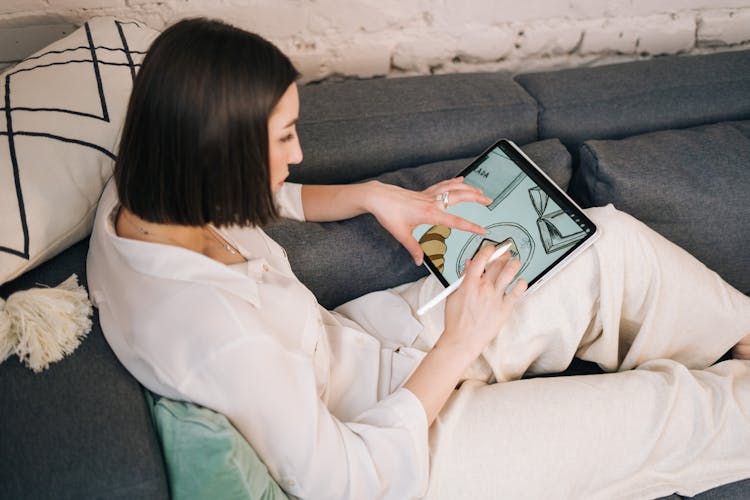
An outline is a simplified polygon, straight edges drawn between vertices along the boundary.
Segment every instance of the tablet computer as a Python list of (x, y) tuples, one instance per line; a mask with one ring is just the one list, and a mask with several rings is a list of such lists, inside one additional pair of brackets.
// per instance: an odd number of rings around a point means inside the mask
[(412, 232), (425, 253), (424, 265), (447, 287), (461, 276), (466, 260), (472, 258), (481, 247), (488, 245), (496, 246), (510, 243), (511, 256), (521, 259), (521, 267), (516, 279), (523, 278), (530, 284), (525, 296), (531, 293), (563, 266), (594, 241), (598, 235), (596, 226), (568, 196), (511, 141), (502, 139), (486, 150), (457, 176), (464, 176), (464, 182), (480, 188), (493, 201), (487, 206), (474, 202), (467, 202), (448, 207), (447, 211), (485, 227), (488, 231), (484, 236), (439, 225), (420, 225)]

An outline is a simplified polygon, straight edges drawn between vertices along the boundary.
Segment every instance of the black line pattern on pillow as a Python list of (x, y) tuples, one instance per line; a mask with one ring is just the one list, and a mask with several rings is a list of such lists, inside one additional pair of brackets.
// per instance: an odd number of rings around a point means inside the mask
[[(65, 49), (49, 51), (35, 56), (30, 56), (24, 59), (24, 63), (25, 62), (42, 58), (49, 55), (56, 54), (62, 54), (83, 49), (88, 50), (91, 48), (88, 46), (79, 46)], [(126, 52), (127, 49), (119, 48), (114, 48), (98, 45), (94, 48), (97, 50), (102, 50), (113, 51)], [(132, 53), (142, 55), (146, 53), (145, 51), (141, 51), (133, 50)], [(121, 31), (119, 36), (124, 37)]]
[(109, 123), (109, 115), (104, 94), (101, 76), (95, 46), (92, 37), (89, 25), (86, 22), (85, 29), (87, 38), (89, 45), (92, 60), (92, 64), (94, 71), (101, 102), (103, 119)]
[[(41, 120), (46, 117), (45, 113), (66, 114), (71, 116), (71, 121), (80, 120), (95, 120), (110, 123), (110, 115), (107, 102), (105, 83), (100, 69), (104, 66), (125, 67), (129, 68), (131, 79), (135, 79), (136, 69), (141, 65), (134, 61), (142, 59), (145, 51), (131, 49), (122, 26), (126, 24), (133, 24), (140, 27), (139, 23), (115, 21), (114, 23), (123, 47), (107, 47), (95, 45), (89, 24), (85, 22), (84, 27), (88, 44), (60, 50), (52, 50), (26, 59), (20, 63), (18, 68), (5, 74), (3, 106), (0, 110), (4, 115), (6, 127), (4, 131), (0, 129), (0, 138), (6, 139), (18, 207), (18, 218), (23, 234), (23, 244), (21, 249), (0, 243), (0, 251), (29, 260), (30, 256), (29, 249), (30, 245), (27, 219), (23, 193), (22, 171), (23, 159), (17, 154), (16, 139), (23, 137), (43, 138), (92, 149), (114, 160), (116, 154), (111, 149), (84, 138), (71, 137), (52, 131), (26, 130), (14, 130), (13, 113), (28, 112), (39, 113)], [(97, 114), (85, 110), (60, 107), (22, 105), (14, 107), (11, 93), (13, 77), (25, 73), (70, 64), (90, 64), (96, 84)], [(124, 55), (126, 62), (107, 60), (113, 55)], [(67, 132), (78, 131), (74, 123), (65, 126)], [(71, 55), (69, 59), (46, 61), (62, 55)], [(39, 61), (39, 65), (27, 66), (29, 61)], [(85, 51), (87, 56), (82, 58), (78, 55)]]
[(118, 33), (120, 37), (123, 44), (123, 48), (130, 68), (131, 74), (132, 79), (135, 80), (135, 68), (134, 64), (129, 48), (128, 44), (121, 25), (117, 24)]

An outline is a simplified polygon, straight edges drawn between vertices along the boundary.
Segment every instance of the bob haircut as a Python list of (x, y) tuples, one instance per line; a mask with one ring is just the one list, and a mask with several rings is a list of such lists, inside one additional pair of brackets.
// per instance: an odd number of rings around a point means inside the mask
[(114, 170), (114, 176), (121, 205), (148, 222), (199, 226), (211, 223), (215, 225), (265, 225), (277, 216), (270, 184), (268, 157), (268, 118), (283, 94), (299, 75), (289, 59), (276, 47), (261, 37), (215, 20), (197, 18), (180, 21), (162, 32), (153, 42), (134, 82)]

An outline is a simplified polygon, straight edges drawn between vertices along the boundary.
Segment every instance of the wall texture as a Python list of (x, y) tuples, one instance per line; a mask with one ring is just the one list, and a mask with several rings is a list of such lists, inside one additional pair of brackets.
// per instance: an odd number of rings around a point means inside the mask
[(369, 77), (485, 70), (530, 71), (538, 69), (600, 64), (669, 54), (698, 53), (750, 47), (750, 0), (453, 0), (35, 0), (0, 0), (0, 33), (6, 39), (15, 35), (20, 27), (77, 24), (94, 15), (115, 15), (139, 19), (158, 29), (181, 17), (199, 15), (222, 18), (239, 26), (259, 33), (276, 43), (293, 59), (307, 81), (341, 77)]

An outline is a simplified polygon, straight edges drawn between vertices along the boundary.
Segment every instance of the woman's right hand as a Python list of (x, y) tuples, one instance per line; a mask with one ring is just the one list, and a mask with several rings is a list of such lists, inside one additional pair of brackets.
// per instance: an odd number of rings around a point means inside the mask
[(527, 283), (520, 279), (506, 296), (505, 291), (521, 267), (517, 259), (510, 260), (507, 255), (485, 267), (495, 248), (489, 246), (480, 250), (465, 267), (465, 277), (463, 282), (447, 301), (445, 311), (445, 327), (442, 335), (403, 386), (420, 400), (424, 408), (428, 424), (432, 423), (456, 386), (466, 369), (488, 343), (497, 336), (515, 304), (527, 288)]
[(460, 287), (447, 300), (445, 310), (445, 329), (436, 346), (464, 351), (470, 361), (477, 357), (488, 343), (496, 337), (507, 320), (515, 304), (527, 288), (526, 280), (519, 279), (510, 292), (506, 295), (505, 291), (520, 270), (520, 259), (511, 259), (508, 253), (488, 265), (486, 264), (495, 249), (491, 245), (481, 249), (465, 267), (465, 278)]

